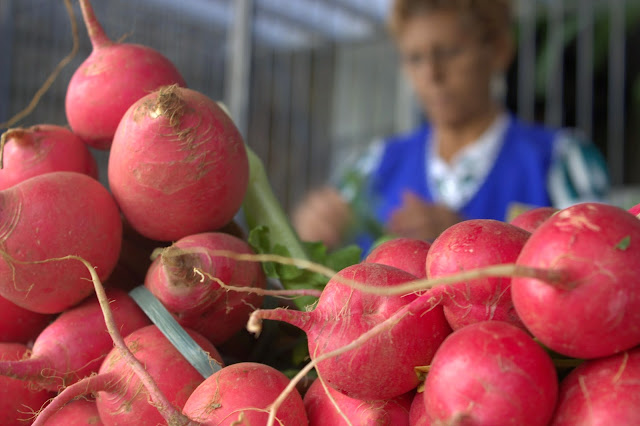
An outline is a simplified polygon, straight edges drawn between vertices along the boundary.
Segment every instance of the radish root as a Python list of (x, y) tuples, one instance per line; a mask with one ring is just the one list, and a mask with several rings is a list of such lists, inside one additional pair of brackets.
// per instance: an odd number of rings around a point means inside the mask
[(88, 269), (93, 283), (97, 298), (102, 310), (106, 327), (115, 345), (120, 352), (123, 358), (137, 376), (147, 391), (150, 397), (152, 402), (158, 409), (169, 425), (173, 426), (184, 425), (197, 425), (185, 416), (170, 403), (158, 388), (155, 382), (138, 359), (130, 351), (118, 329), (109, 306), (110, 303), (103, 286), (93, 266), (87, 261), (81, 257), (73, 255), (36, 261), (18, 261), (10, 258), (7, 253), (3, 253), (3, 257), (11, 259), (12, 262), (23, 264), (37, 264), (68, 260), (75, 260), (79, 261)]
[[(64, 0), (67, 11), (70, 18), (73, 41), (73, 47), (69, 54), (63, 58), (35, 94), (30, 103), (22, 110), (5, 122), (0, 124), (0, 128), (9, 128), (30, 114), (38, 104), (43, 95), (47, 92), (64, 67), (76, 56), (79, 48), (79, 38), (76, 18), (70, 0)], [(6, 139), (4, 133), (0, 139), (0, 169), (3, 169), (3, 152)]]

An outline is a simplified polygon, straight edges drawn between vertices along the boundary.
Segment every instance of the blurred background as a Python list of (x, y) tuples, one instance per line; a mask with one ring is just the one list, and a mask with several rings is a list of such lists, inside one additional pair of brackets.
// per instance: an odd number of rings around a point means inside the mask
[[(285, 208), (290, 209), (308, 189), (335, 177), (336, 172), (375, 139), (412, 127), (419, 118), (416, 104), (397, 67), (396, 54), (383, 25), (390, 0), (93, 0), (94, 11), (110, 38), (154, 47), (175, 63), (190, 87), (227, 104), (246, 140), (265, 163), (275, 192)], [(511, 110), (526, 119), (575, 129), (597, 144), (608, 162), (614, 188), (613, 203), (627, 207), (640, 201), (640, 92), (640, 0), (518, 0), (515, 27), (518, 43), (518, 55), (507, 77), (506, 103)], [(72, 48), (71, 26), (63, 0), (0, 0), (0, 121), (5, 121), (25, 107), (58, 63)], [(89, 55), (91, 49), (77, 1), (73, 0), (80, 37), (80, 50), (39, 103), (34, 112), (18, 124), (22, 126), (49, 123), (65, 125), (64, 98), (67, 85), (75, 68)], [(93, 151), (103, 165), (109, 153)]]

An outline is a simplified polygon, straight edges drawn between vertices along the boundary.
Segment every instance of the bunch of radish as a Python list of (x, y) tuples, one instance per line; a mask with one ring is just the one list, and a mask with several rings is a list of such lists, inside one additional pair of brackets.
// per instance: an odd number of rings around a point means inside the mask
[[(605, 204), (585, 203), (563, 209), (539, 208), (525, 213), (510, 223), (479, 219), (454, 224), (432, 242), (401, 238), (387, 239), (358, 262), (338, 262), (319, 245), (301, 245), (272, 194), (259, 160), (246, 145), (224, 108), (201, 92), (190, 89), (170, 61), (152, 48), (109, 41), (87, 0), (79, 0), (94, 50), (71, 79), (65, 105), (70, 128), (45, 124), (8, 130), (1, 139), (5, 154), (0, 175), (0, 377), (0, 424), (120, 424), (441, 425), (526, 425), (637, 424), (640, 363), (640, 224), (637, 207), (629, 211)], [(253, 356), (249, 332), (285, 338), (283, 343), (309, 356), (285, 372)], [(211, 372), (205, 375), (176, 342), (166, 322), (174, 324), (206, 354)], [(157, 324), (147, 305), (138, 306), (131, 287), (145, 288), (163, 306), (165, 319)], [(109, 150), (108, 189), (100, 182), (88, 147)], [(316, 303), (303, 310), (300, 301), (275, 303), (264, 295), (313, 296)], [(249, 229), (237, 228), (234, 219), (243, 208)], [(286, 289), (267, 288), (275, 272)], [(276, 353), (281, 340), (266, 343)], [(291, 336), (306, 336), (301, 347)], [(309, 261), (321, 255), (324, 265)]]

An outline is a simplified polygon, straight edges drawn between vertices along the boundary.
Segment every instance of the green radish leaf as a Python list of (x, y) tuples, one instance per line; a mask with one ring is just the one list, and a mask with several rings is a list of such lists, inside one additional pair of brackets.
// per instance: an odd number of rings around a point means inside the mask
[(616, 246), (615, 248), (622, 251), (626, 250), (630, 245), (631, 240), (630, 236), (625, 236)]

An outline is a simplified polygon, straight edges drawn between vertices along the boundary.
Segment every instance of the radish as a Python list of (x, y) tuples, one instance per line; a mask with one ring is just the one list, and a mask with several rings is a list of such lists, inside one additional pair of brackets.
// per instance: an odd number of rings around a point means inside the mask
[[(97, 375), (90, 376), (66, 388), (40, 414), (33, 425), (43, 425), (55, 413), (74, 398), (91, 393), (97, 393), (97, 405), (101, 420), (106, 425), (136, 425), (140, 426), (165, 424), (165, 419), (157, 406), (151, 405), (147, 391), (122, 355), (118, 348), (113, 348), (104, 360)], [(205, 378), (192, 366), (187, 361), (169, 341), (156, 326), (151, 325), (137, 330), (125, 337), (126, 345), (140, 362), (145, 366), (146, 370), (154, 380), (162, 393), (176, 408), (181, 409), (193, 391)], [(222, 363), (220, 355), (214, 346), (203, 337), (191, 330), (186, 330), (193, 339), (212, 357), (211, 362)]]
[[(374, 287), (390, 287), (415, 280), (414, 275), (390, 266), (372, 263), (361, 263), (343, 269), (328, 282), (314, 310), (309, 312), (281, 309), (253, 311), (247, 328), (254, 332), (259, 330), (260, 322), (264, 319), (280, 320), (294, 325), (306, 332), (311, 359), (321, 359), (324, 355), (351, 343), (357, 346), (345, 353), (319, 361), (317, 368), (326, 383), (346, 395), (356, 399), (369, 400), (389, 399), (407, 392), (417, 386), (418, 378), (414, 372), (414, 366), (428, 364), (439, 345), (451, 331), (446, 321), (441, 307), (426, 293), (414, 310), (408, 310), (407, 305), (418, 297), (415, 293), (402, 296), (376, 296), (353, 289), (340, 281), (348, 280)], [(403, 317), (361, 343), (354, 343), (365, 333), (370, 331), (402, 308), (406, 309)]]
[(137, 101), (127, 110), (115, 134), (109, 158), (108, 177), (110, 187), (124, 215), (134, 229), (145, 237), (161, 241), (174, 241), (189, 235), (217, 230), (230, 222), (240, 208), (248, 183), (249, 170), (247, 156), (241, 135), (229, 117), (216, 103), (201, 93), (173, 85), (162, 88)]
[(378, 263), (393, 266), (397, 268), (408, 272), (418, 278), (427, 278), (425, 266), (427, 254), (431, 245), (429, 242), (417, 239), (409, 238), (395, 238), (386, 241), (375, 247), (365, 258), (363, 262)]
[(453, 332), (442, 344), (435, 355), (425, 382), (423, 395), (426, 409), (433, 424), (524, 425), (547, 425), (551, 418), (555, 407), (558, 390), (558, 381), (551, 357), (524, 331), (508, 323), (499, 321), (484, 321), (467, 326)]
[[(409, 412), (414, 393), (408, 393), (389, 400), (363, 401), (346, 396), (328, 386), (324, 388), (320, 380), (315, 380), (308, 389), (303, 399), (309, 421), (309, 426), (335, 426), (347, 424), (345, 417), (354, 425), (399, 426), (409, 426)], [(336, 406), (341, 410), (339, 412)]]
[[(515, 262), (530, 233), (520, 228), (500, 221), (485, 219), (475, 219), (460, 222), (443, 231), (433, 243), (426, 258), (426, 268), (428, 279), (434, 279), (459, 272), (471, 270), (486, 266)], [(431, 291), (433, 295), (442, 295), (445, 316), (454, 330), (476, 322), (488, 320), (501, 320), (524, 328), (514, 309), (510, 294), (511, 279), (507, 277), (486, 277), (435, 288)]]
[(557, 272), (563, 275), (563, 281), (553, 284), (540, 279), (513, 277), (511, 289), (513, 302), (518, 314), (529, 331), (549, 348), (566, 356), (577, 358), (596, 358), (611, 355), (631, 348), (640, 344), (640, 281), (640, 221), (624, 209), (610, 205), (594, 203), (582, 203), (562, 210), (545, 221), (531, 236), (523, 248), (517, 260), (517, 264)]
[(78, 399), (68, 404), (54, 414), (45, 424), (45, 426), (103, 426), (104, 424), (100, 418), (96, 403), (94, 399)]
[(632, 350), (603, 358), (587, 361), (572, 371), (561, 383), (557, 409), (551, 424), (555, 426), (584, 425), (640, 425), (640, 347)]
[(27, 343), (35, 339), (38, 335), (53, 319), (53, 315), (37, 313), (20, 307), (6, 299), (0, 296), (0, 342), (21, 343)]
[(409, 416), (409, 422), (410, 426), (431, 426), (431, 421), (425, 408), (424, 396), (423, 393), (416, 393), (413, 399), (410, 407)]
[(201, 333), (215, 345), (221, 344), (235, 333), (244, 328), (251, 312), (262, 305), (263, 295), (225, 290), (216, 282), (196, 273), (194, 267), (220, 280), (223, 284), (232, 286), (264, 289), (266, 285), (266, 277), (260, 264), (256, 262), (237, 261), (228, 257), (215, 255), (215, 250), (225, 250), (237, 253), (254, 254), (249, 245), (239, 238), (219, 232), (210, 232), (186, 236), (162, 251), (149, 268), (145, 281), (145, 285), (177, 319), (180, 324)]
[(640, 215), (640, 203), (637, 204), (628, 209), (628, 212), (632, 214), (637, 217)]
[(2, 135), (2, 141), (4, 145), (0, 147), (3, 162), (0, 162), (0, 190), (3, 190), (31, 177), (54, 171), (72, 171), (86, 174), (96, 179), (98, 178), (98, 170), (96, 161), (84, 142), (76, 135), (66, 128), (57, 125), (43, 124), (25, 128), (14, 128), (9, 130)]
[(183, 78), (173, 64), (159, 52), (151, 48), (136, 44), (115, 43), (108, 38), (95, 16), (89, 0), (80, 0), (83, 16), (92, 45), (93, 51), (74, 73), (67, 88), (65, 103), (66, 116), (72, 130), (89, 145), (99, 149), (109, 149), (118, 124), (129, 107), (136, 101), (159, 87), (171, 84), (186, 85)]
[(543, 222), (554, 214), (560, 210), (554, 207), (538, 207), (526, 211), (518, 215), (509, 222), (511, 224), (519, 227), (527, 231), (532, 232)]
[[(268, 416), (267, 408), (287, 386), (289, 379), (281, 372), (272, 367), (258, 363), (244, 362), (230, 365), (222, 369), (208, 378), (195, 389), (184, 405), (183, 412), (186, 416), (204, 426), (213, 425), (219, 426), (226, 425), (262, 425), (266, 424)], [(305, 408), (300, 394), (295, 390), (287, 396), (276, 415), (278, 424), (291, 426), (308, 424)]]
[(53, 262), (48, 260), (71, 254), (81, 256), (93, 265), (101, 279), (108, 277), (117, 262), (122, 240), (122, 225), (119, 210), (113, 198), (106, 188), (93, 178), (76, 172), (52, 172), (33, 177), (0, 192), (0, 238), (2, 258), (0, 262), (0, 295), (21, 307), (40, 313), (59, 313), (85, 299), (93, 290), (87, 269), (77, 261), (71, 260)]
[[(32, 382), (6, 377), (0, 377), (0, 424), (4, 426), (17, 426), (27, 424), (40, 409), (48, 399), (55, 395), (47, 390), (35, 390)], [(17, 343), (0, 343), (0, 362), (5, 362), (18, 361), (28, 353), (28, 349), (25, 345)]]
[[(107, 331), (98, 301), (93, 297), (80, 305), (66, 311), (42, 331), (35, 341), (30, 357), (22, 360), (0, 362), (0, 375), (29, 379), (50, 390), (55, 390), (75, 382), (92, 373), (98, 371), (105, 357), (113, 347), (113, 343)], [(125, 335), (150, 323), (146, 316), (129, 296), (120, 290), (114, 289), (108, 293), (118, 329)]]

